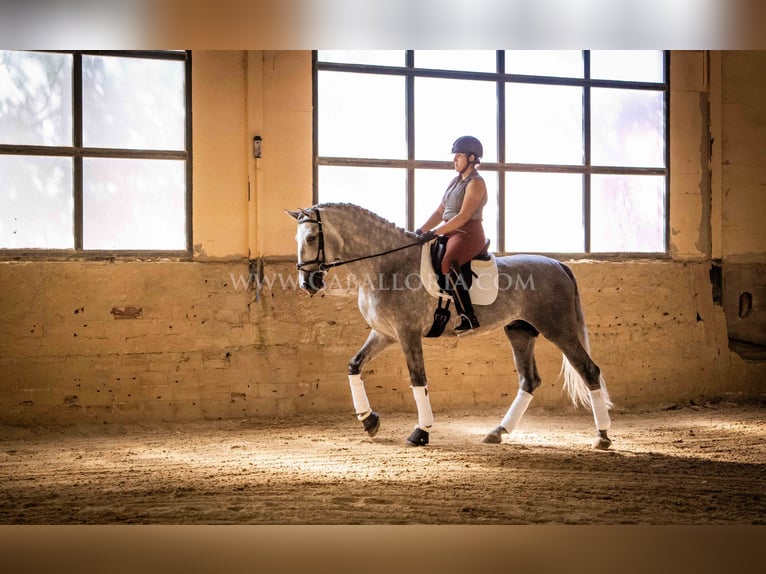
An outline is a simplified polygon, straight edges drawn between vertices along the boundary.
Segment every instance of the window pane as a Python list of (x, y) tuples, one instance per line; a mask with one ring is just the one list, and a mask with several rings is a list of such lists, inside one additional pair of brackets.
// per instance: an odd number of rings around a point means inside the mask
[(83, 56), (83, 134), (85, 146), (130, 149), (142, 149), (185, 150), (185, 62), (130, 58)]
[(590, 51), (590, 70), (592, 78), (597, 79), (654, 82), (663, 82), (664, 76), (663, 51), (655, 51), (618, 50), (614, 51)]
[(592, 161), (593, 165), (644, 167), (664, 167), (664, 96), (662, 92), (620, 89), (594, 88), (591, 91), (592, 113)]
[(0, 248), (50, 248), (57, 249), (74, 247), (73, 169), (71, 158), (34, 156), (0, 156)]
[(482, 142), (484, 150), (483, 161), (492, 162), (497, 161), (497, 103), (496, 86), (495, 82), (422, 78), (415, 78), (415, 157), (420, 160), (452, 160), (451, 148), (452, 144), (461, 135), (473, 135)]
[(455, 171), (447, 170), (435, 170), (419, 169), (415, 171), (415, 190), (414, 223), (415, 227), (422, 225), (437, 208), (448, 185), (456, 175)]
[(319, 202), (347, 202), (362, 206), (368, 209), (401, 227), (406, 227), (406, 170), (390, 168), (320, 166), (318, 174), (319, 184)]
[(499, 203), (498, 176), (497, 172), (483, 172), (483, 176), (486, 182), (488, 198), (487, 203), (483, 209), (483, 226), (486, 238), (490, 240), (489, 251), (498, 251), (500, 248), (498, 233), (499, 211), (498, 207)]
[(497, 58), (495, 50), (417, 50), (414, 55), (416, 68), (421, 68), (492, 73), (497, 71)]
[(392, 66), (399, 66), (403, 67), (405, 64), (405, 52), (402, 50), (319, 50), (317, 54), (317, 61), (326, 62)]
[(506, 73), (512, 74), (577, 78), (582, 78), (584, 74), (584, 65), (581, 51), (575, 50), (506, 50), (505, 55), (505, 63)]
[(108, 250), (186, 250), (185, 161), (171, 160), (125, 159), (111, 159), (91, 158), (83, 161), (84, 184), (83, 201), (83, 245), (85, 249)]
[[(415, 171), (415, 227), (422, 225), (437, 208), (448, 185), (457, 174), (453, 171), (443, 170), (431, 170), (421, 169)], [(483, 210), (483, 225), (486, 237), (490, 240), (490, 250), (495, 251), (499, 249), (497, 234), (497, 174), (493, 172), (486, 172), (482, 174), (487, 187), (488, 200)]]
[(583, 165), (583, 90), (578, 87), (534, 85), (528, 84), (508, 84), (506, 88), (507, 120), (506, 128), (507, 160), (511, 162)]
[(6, 51), (2, 50), (0, 54), (0, 144), (61, 146), (72, 145), (72, 56), (66, 55)]
[(340, 73), (324, 71), (318, 74), (318, 100), (319, 156), (356, 157), (406, 159), (405, 81), (403, 77), (381, 76), (366, 74)]
[(505, 208), (506, 226), (506, 251), (519, 252), (582, 252), (584, 248), (584, 238), (582, 208), (582, 176), (577, 174), (531, 173), (507, 173), (506, 178), (506, 204)]
[(592, 227), (591, 246), (593, 252), (665, 252), (665, 178), (661, 176), (592, 175), (591, 194), (591, 217)]

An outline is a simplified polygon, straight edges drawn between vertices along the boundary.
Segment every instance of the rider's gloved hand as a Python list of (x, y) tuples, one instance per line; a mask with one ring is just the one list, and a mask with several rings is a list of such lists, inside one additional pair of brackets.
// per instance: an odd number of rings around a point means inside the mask
[(424, 232), (420, 229), (416, 229), (415, 232), (417, 239), (419, 243), (423, 244), (427, 243), (436, 237), (436, 235), (433, 230), (428, 230)]

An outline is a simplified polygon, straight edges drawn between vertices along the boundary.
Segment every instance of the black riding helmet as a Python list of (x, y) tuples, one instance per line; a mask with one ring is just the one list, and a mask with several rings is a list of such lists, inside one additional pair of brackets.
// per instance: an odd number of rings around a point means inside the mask
[(473, 154), (475, 158), (473, 162), (471, 162), (469, 157), (469, 163), (474, 164), (480, 163), (480, 159), (483, 155), (483, 147), (480, 141), (476, 138), (472, 136), (460, 136), (453, 144), (451, 153), (465, 153), (467, 157)]

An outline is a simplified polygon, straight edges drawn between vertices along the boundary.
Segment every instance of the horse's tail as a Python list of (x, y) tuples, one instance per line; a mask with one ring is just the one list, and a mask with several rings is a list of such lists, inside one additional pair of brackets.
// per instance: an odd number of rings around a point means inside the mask
[[(560, 373), (564, 378), (564, 387), (576, 408), (580, 404), (587, 407), (591, 407), (591, 398), (588, 387), (582, 377), (573, 367), (564, 354)], [(570, 268), (562, 263), (561, 266), (572, 282), (574, 289), (574, 301), (577, 325), (577, 336), (585, 350), (590, 356), (590, 347), (588, 330), (585, 321), (576, 280)], [(608, 408), (612, 408), (613, 404), (609, 396), (603, 375), (599, 374), (602, 395)]]

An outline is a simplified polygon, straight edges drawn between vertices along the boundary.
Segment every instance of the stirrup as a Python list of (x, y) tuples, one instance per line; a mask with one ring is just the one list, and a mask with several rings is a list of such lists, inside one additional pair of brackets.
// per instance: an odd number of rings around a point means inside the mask
[(475, 316), (469, 317), (465, 315), (461, 315), (461, 322), (454, 329), (457, 334), (464, 334), (472, 331), (480, 326), (478, 320)]

